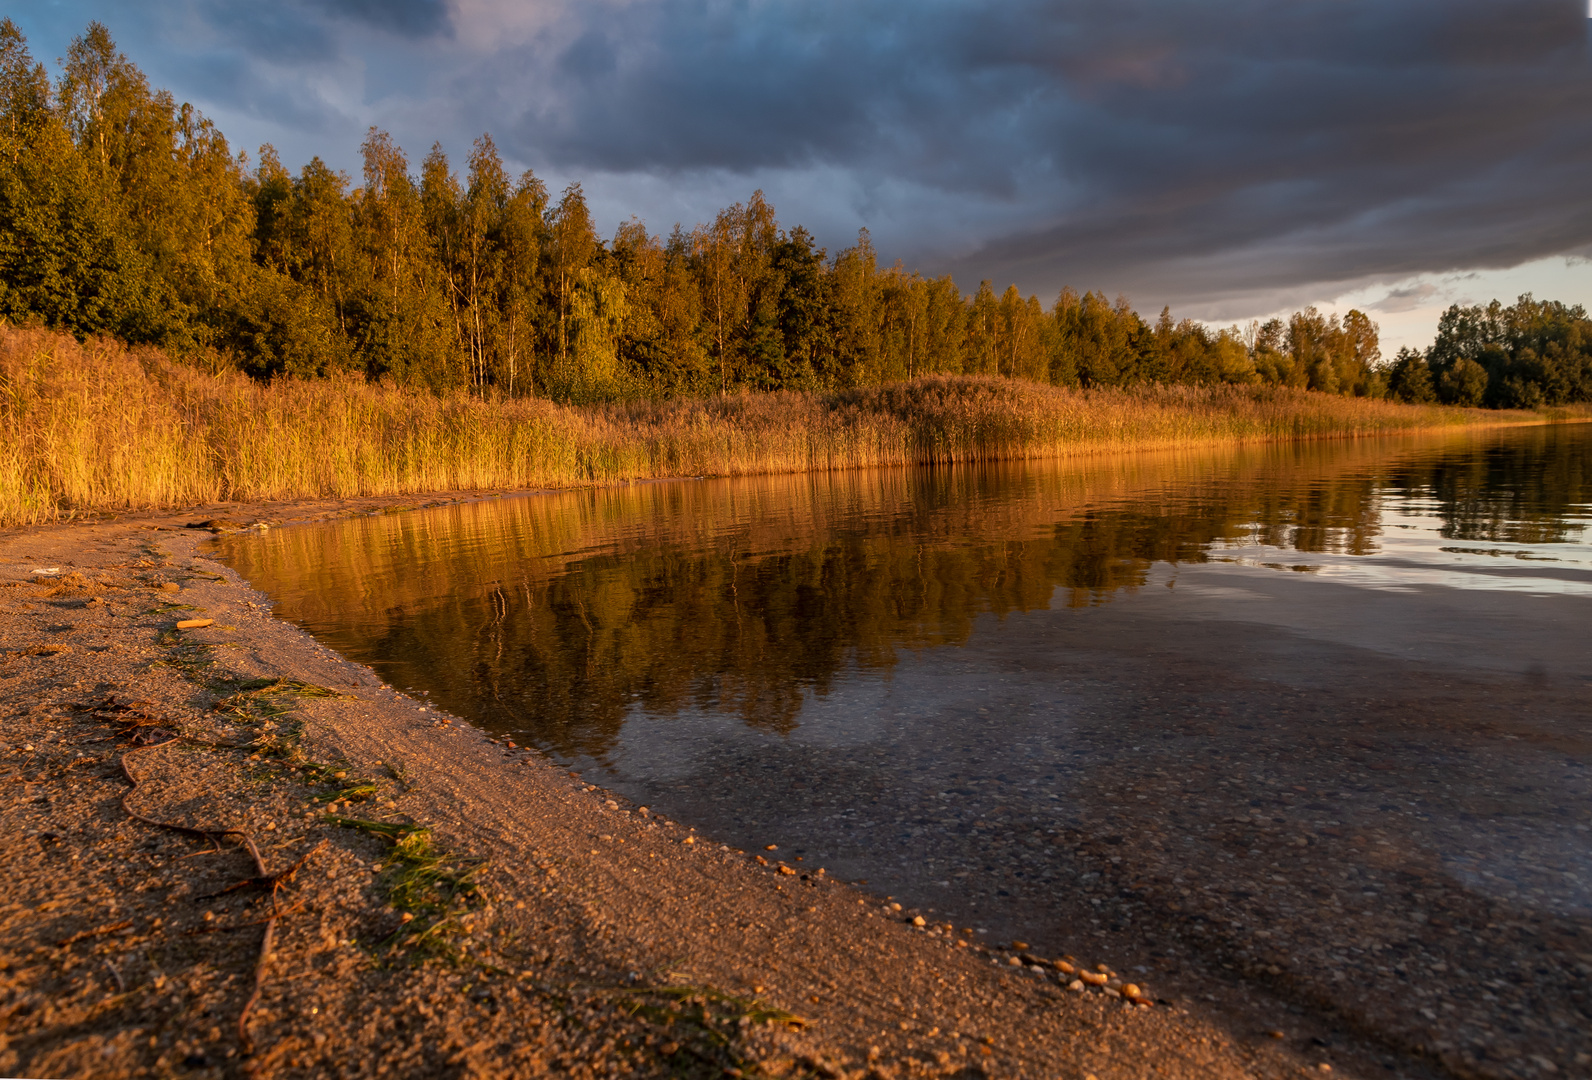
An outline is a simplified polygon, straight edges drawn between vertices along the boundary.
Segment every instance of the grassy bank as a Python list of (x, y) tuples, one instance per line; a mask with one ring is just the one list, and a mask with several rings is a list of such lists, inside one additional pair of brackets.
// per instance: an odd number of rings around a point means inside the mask
[(1415, 406), (1271, 388), (1230, 387), (1076, 391), (1005, 379), (940, 377), (837, 393), (790, 392), (576, 408), (535, 400), (484, 402), (460, 395), (439, 398), (351, 380), (254, 382), (232, 372), (214, 375), (170, 361), (159, 353), (37, 331), (0, 326), (0, 525), (30, 524), (88, 512), (183, 506), (206, 502), (565, 486), (630, 478), (792, 472), (913, 463), (991, 460), (1241, 441), (1362, 436), (1426, 427), (1529, 422), (1537, 415)]

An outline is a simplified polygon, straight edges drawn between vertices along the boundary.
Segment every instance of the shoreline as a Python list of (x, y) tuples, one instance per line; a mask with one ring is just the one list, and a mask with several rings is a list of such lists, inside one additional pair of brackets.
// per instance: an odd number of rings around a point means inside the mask
[[(433, 713), (269, 614), (269, 601), (196, 549), (209, 534), (181, 528), (194, 517), (243, 513), (237, 506), (0, 532), (0, 700), (6, 705), (5, 778), (27, 794), (10, 800), (3, 986), (10, 1013), (0, 1071), (20, 1075), (133, 1075), (185, 1066), (197, 1075), (287, 1076), (336, 1068), (349, 1075), (423, 1075), (440, 1068), (442, 1047), (480, 1071), (583, 1075), (726, 1075), (725, 1069), (791, 1075), (1190, 1076), (1295, 1075), (1325, 1062), (1309, 1041), (1310, 1018), (1288, 1017), (1299, 1038), (1273, 1039), (1254, 1021), (1277, 1001), (1213, 1008), (1174, 997), (1140, 1009), (1098, 990), (1068, 991), (1055, 965), (1033, 974), (959, 928), (915, 927), (879, 897), (778, 862), (774, 854), (739, 852), (627, 806), (542, 760)], [(461, 960), (432, 959), (418, 968), (380, 945), (408, 925), (393, 897), (392, 846), (369, 831), (326, 824), (314, 803), (366, 778), (376, 790), (353, 797), (358, 814), (426, 826), (451, 859), (485, 859), (479, 901), (447, 909)], [(174, 811), (208, 827), (246, 823), (273, 872), (309, 858), (280, 894), (284, 915), (247, 1030), (258, 1052), (246, 1060), (234, 1031), (257, 955), (261, 907), (201, 898), (248, 870), (242, 853), (132, 822), (121, 809), (129, 709), (163, 730), (250, 749), (150, 748), (134, 755), (139, 813)], [(289, 521), (412, 505), (412, 495), (255, 505)], [(263, 709), (234, 701), (248, 680), (297, 680), (338, 697), (273, 697)], [(1335, 1044), (1330, 1063), (1338, 1073), (1376, 1075), (1373, 1048)], [(172, 630), (179, 615), (216, 621), (198, 630)], [(1412, 1057), (1402, 1075), (1441, 1075)]]
[(1119, 457), (1127, 458), (1368, 440), (1418, 440), (1449, 436), (1460, 438), (1482, 433), (1592, 423), (1592, 414), (1425, 426), (1372, 431), (1260, 436), (1214, 436), (1199, 440), (1122, 446), (1101, 444), (1000, 457), (848, 464), (824, 468), (601, 478), (575, 483), (513, 487), (498, 485), (360, 494), (226, 500), (177, 506), (159, 505), (71, 510), (48, 520), (22, 524), (0, 522), (0, 534), (76, 526), (160, 520), (175, 528), (196, 518), (226, 520), (228, 515), (241, 515), (270, 527), (311, 523), (364, 513), (390, 513), (503, 498), (525, 497), (644, 484), (671, 484), (706, 480), (785, 476), (809, 476), (840, 472), (978, 467)]
[(983, 462), (1409, 433), (1427, 430), (1546, 424), (1589, 415), (1584, 405), (1530, 413), (1405, 404), (1285, 388), (1237, 384), (1076, 389), (992, 376), (927, 376), (906, 382), (831, 391), (782, 391), (576, 406), (539, 399), (493, 400), (457, 392), (438, 396), (360, 382), (280, 380), (262, 385), (235, 373), (208, 374), (153, 354), (107, 345), (87, 349), (69, 338), (0, 327), (0, 377), (14, 387), (2, 410), (15, 436), (0, 452), (0, 521), (17, 527), (90, 514), (220, 502), (264, 502), (403, 495), (460, 490), (531, 490), (658, 478), (798, 474), (864, 467)]

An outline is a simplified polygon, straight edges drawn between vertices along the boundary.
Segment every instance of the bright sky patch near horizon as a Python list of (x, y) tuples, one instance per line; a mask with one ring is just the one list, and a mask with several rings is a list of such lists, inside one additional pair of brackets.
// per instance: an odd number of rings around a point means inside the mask
[(633, 214), (664, 234), (763, 189), (785, 225), (805, 224), (833, 251), (868, 226), (880, 256), (932, 274), (952, 272), (969, 292), (982, 277), (1051, 299), (1063, 285), (1125, 294), (1150, 318), (1162, 307), (1221, 326), (1316, 304), (1329, 311), (1363, 308), (1382, 325), (1384, 352), (1429, 341), (1439, 313), (1451, 302), (1512, 301), (1520, 292), (1592, 307), (1592, 203), (1584, 194), (1592, 158), (1591, 1), (1561, 0), (1208, 0), (1121, 0), (1108, 6), (1081, 0), (769, 0), (751, 5), (685, 0), (283, 0), (267, 5), (188, 0), (129, 5), (103, 0), (46, 0), (13, 14), (36, 56), (51, 62), (97, 18), (153, 82), (212, 116), (237, 150), (272, 142), (292, 169), (316, 155), (358, 176), (358, 147), (369, 124), (391, 130), (415, 166), (438, 139), (460, 169), (473, 138), (488, 130), (511, 165), (534, 168), (553, 190), (580, 180), (605, 232)]

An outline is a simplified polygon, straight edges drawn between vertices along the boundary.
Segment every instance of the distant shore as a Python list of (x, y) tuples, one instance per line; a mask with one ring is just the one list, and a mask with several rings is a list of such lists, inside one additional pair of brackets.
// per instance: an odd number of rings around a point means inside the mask
[(859, 467), (1022, 459), (1247, 442), (1375, 436), (1424, 429), (1521, 425), (1583, 417), (1576, 411), (1518, 412), (1412, 405), (1287, 389), (1239, 386), (1074, 390), (992, 377), (928, 377), (904, 383), (827, 393), (793, 391), (577, 407), (536, 399), (493, 400), (402, 391), (357, 379), (258, 383), (233, 372), (212, 374), (170, 360), (156, 352), (0, 326), (0, 381), (9, 389), (0, 412), (12, 437), (0, 450), (0, 526), (37, 524), (108, 512), (155, 511), (202, 503), (413, 495), (437, 491), (537, 489), (654, 478), (808, 472)]

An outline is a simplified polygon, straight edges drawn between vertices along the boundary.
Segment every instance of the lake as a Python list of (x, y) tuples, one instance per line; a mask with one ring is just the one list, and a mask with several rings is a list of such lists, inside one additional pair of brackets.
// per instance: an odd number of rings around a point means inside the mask
[(1501, 1075), (1534, 1075), (1533, 1053), (1574, 1070), (1592, 1027), (1584, 972), (1592, 962), (1592, 651), (1591, 424), (966, 467), (650, 483), (505, 498), (300, 526), (224, 539), (221, 555), (277, 603), (276, 613), (388, 681), (728, 844), (780, 853), (985, 932), (1145, 973), (1151, 984), (1212, 998), (1262, 992), (1302, 1009), (1333, 1009), (1348, 1030)]

